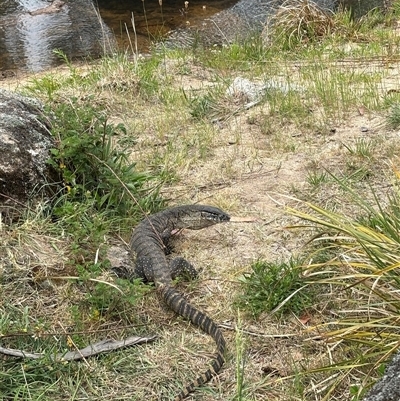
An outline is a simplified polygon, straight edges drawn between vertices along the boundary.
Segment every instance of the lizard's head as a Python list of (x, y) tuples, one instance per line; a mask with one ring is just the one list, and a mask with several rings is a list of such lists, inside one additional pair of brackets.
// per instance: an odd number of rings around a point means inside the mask
[(190, 213), (186, 214), (184, 218), (187, 223), (187, 228), (195, 230), (204, 228), (213, 225), (220, 223), (230, 221), (230, 216), (226, 213), (220, 209), (215, 207), (204, 205), (192, 205), (190, 208)]
[(220, 223), (225, 222), (230, 220), (230, 216), (226, 213), (220, 209), (218, 208), (207, 206), (200, 212), (201, 214), (202, 219), (204, 219), (208, 221), (212, 224)]

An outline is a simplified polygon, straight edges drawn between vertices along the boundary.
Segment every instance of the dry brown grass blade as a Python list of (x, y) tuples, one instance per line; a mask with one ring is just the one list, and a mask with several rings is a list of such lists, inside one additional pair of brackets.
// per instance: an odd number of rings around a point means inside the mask
[[(106, 285), (111, 287), (117, 290), (120, 294), (124, 294), (122, 290), (116, 285), (110, 282), (98, 279), (90, 278), (86, 280), (89, 281)], [(78, 276), (48, 276), (47, 279), (60, 280), (75, 280), (79, 281), (83, 279), (82, 278)]]

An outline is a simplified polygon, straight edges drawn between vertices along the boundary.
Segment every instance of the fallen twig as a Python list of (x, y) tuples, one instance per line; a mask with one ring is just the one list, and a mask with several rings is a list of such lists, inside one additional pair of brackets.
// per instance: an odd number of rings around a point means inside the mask
[[(132, 336), (123, 340), (105, 339), (79, 350), (66, 352), (67, 353), (59, 353), (54, 356), (50, 356), (50, 359), (56, 362), (77, 360), (96, 355), (102, 353), (133, 345), (154, 341), (157, 336), (150, 336), (144, 337)], [(0, 347), (0, 353), (7, 355), (18, 357), (34, 359), (40, 359), (44, 357), (44, 353), (31, 353), (20, 350)]]

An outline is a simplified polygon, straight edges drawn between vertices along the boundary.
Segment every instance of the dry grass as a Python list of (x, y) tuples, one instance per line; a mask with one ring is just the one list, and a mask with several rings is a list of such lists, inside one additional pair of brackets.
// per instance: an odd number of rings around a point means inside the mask
[[(301, 372), (338, 360), (349, 352), (343, 344), (334, 346), (321, 340), (319, 332), (306, 329), (316, 326), (345, 305), (332, 286), (326, 290), (312, 309), (299, 316), (291, 315), (279, 319), (266, 313), (256, 319), (237, 308), (235, 301), (241, 290), (238, 279), (256, 259), (285, 260), (301, 252), (311, 233), (287, 229), (300, 221), (285, 213), (285, 206), (294, 204), (293, 196), (351, 212), (354, 205), (329, 181), (310, 180), (310, 173), (329, 170), (347, 177), (362, 195), (367, 196), (369, 184), (381, 195), (390, 183), (388, 164), (398, 162), (397, 155), (400, 145), (397, 133), (384, 126), (384, 101), (388, 99), (387, 89), (400, 87), (398, 61), (391, 61), (389, 70), (384, 58), (373, 66), (378, 76), (366, 83), (364, 70), (370, 68), (368, 57), (349, 62), (325, 63), (324, 55), (307, 63), (267, 56), (251, 70), (240, 70), (233, 59), (231, 68), (218, 68), (218, 55), (210, 53), (205, 61), (180, 54), (171, 61), (138, 64), (139, 72), (129, 66), (129, 60), (108, 61), (75, 72), (75, 82), (83, 81), (84, 85), (61, 87), (55, 98), (91, 95), (108, 111), (113, 121), (123, 122), (127, 128), (126, 142), (132, 141), (131, 157), (144, 170), (158, 171), (166, 181), (162, 192), (170, 204), (207, 203), (221, 207), (234, 216), (252, 221), (225, 224), (197, 232), (184, 232), (176, 245), (176, 253), (185, 256), (200, 269), (200, 279), (192, 284), (179, 283), (179, 288), (190, 301), (222, 325), (228, 344), (226, 363), (221, 374), (191, 396), (191, 400), (323, 400), (329, 388), (339, 377), (334, 371), (318, 372), (306, 377)], [(155, 333), (160, 337), (156, 343), (131, 348), (81, 362), (55, 366), (5, 358), (0, 359), (3, 376), (13, 375), (20, 390), (19, 399), (70, 400), (114, 400), (172, 399), (182, 385), (204, 370), (215, 346), (210, 339), (186, 322), (160, 307), (153, 290), (117, 282), (127, 296), (122, 297), (110, 287), (104, 289), (103, 299), (91, 281), (51, 280), (49, 276), (75, 276), (82, 273), (78, 267), (89, 256), (94, 261), (97, 249), (89, 249), (87, 253), (72, 252), (73, 237), (53, 230), (50, 222), (28, 221), (0, 231), (1, 319), (0, 333), (8, 336), (1, 340), (7, 346), (47, 352), (74, 347), (68, 340), (69, 335), (78, 347), (109, 335), (119, 338), (136, 333)], [(298, 84), (302, 91), (267, 93), (260, 104), (248, 110), (243, 109), (216, 123), (207, 118), (193, 119), (187, 98), (207, 95), (215, 88), (215, 103), (224, 113), (229, 107), (229, 100), (219, 88), (240, 75), (265, 81), (272, 78)], [(317, 13), (310, 2), (301, 2), (302, 8), (289, 11), (301, 16), (301, 24), (291, 25), (281, 14), (281, 20), (290, 32), (301, 34), (304, 22), (313, 27), (315, 34), (324, 34), (318, 29), (331, 30), (330, 16)], [(329, 399), (345, 401), (351, 398), (350, 389), (363, 376), (353, 373), (344, 377)], [(372, 136), (378, 142), (368, 155), (360, 147), (361, 139), (368, 141)], [(97, 278), (111, 282), (115, 280), (102, 265)], [(102, 250), (119, 239), (106, 237), (100, 247), (100, 262), (104, 259)], [(239, 395), (238, 362), (242, 363), (243, 387)], [(360, 78), (354, 90), (343, 77)], [(378, 104), (365, 106), (367, 99), (384, 99)], [(325, 75), (312, 74), (317, 68), (329, 70)], [(360, 92), (366, 97), (360, 102)], [(62, 82), (63, 74), (56, 73)]]
[(295, 42), (307, 40), (312, 40), (325, 37), (334, 32), (335, 24), (332, 12), (321, 9), (315, 2), (308, 0), (288, 0), (278, 7), (276, 12), (271, 19), (270, 23), (274, 30), (280, 34), (287, 37), (288, 42), (295, 41)]

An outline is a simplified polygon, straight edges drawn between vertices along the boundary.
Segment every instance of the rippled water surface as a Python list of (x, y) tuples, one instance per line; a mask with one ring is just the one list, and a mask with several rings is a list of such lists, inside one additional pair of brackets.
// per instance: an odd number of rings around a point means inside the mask
[(107, 25), (111, 27), (117, 38), (121, 48), (129, 48), (129, 42), (126, 32), (126, 26), (129, 30), (129, 36), (133, 42), (134, 34), (132, 19), (132, 12), (140, 48), (145, 49), (148, 45), (149, 41), (159, 39), (171, 30), (182, 26), (199, 24), (203, 19), (236, 3), (237, 0), (211, 0), (206, 1), (198, 0), (193, 0), (189, 2), (188, 8), (186, 8), (183, 0), (178, 1), (166, 0), (162, 0), (162, 6), (160, 7), (158, 0), (148, 0), (120, 1), (116, 0), (106, 1), (99, 1), (100, 12)]
[(163, 0), (161, 7), (158, 0), (98, 0), (99, 16), (96, 12), (90, 0), (64, 0), (64, 5), (58, 9), (47, 8), (53, 3), (47, 0), (0, 0), (0, 73), (4, 76), (9, 72), (20, 70), (37, 71), (46, 69), (60, 62), (59, 57), (54, 53), (54, 49), (60, 49), (71, 59), (84, 56), (96, 57), (110, 51), (116, 43), (121, 50), (127, 50), (135, 40), (134, 26), (135, 28), (139, 51), (146, 51), (151, 41), (158, 39), (174, 28), (200, 23), (202, 19), (236, 3), (236, 0), (211, 0), (205, 1), (191, 0), (186, 8), (184, 1)]
[[(196, 26), (205, 18), (235, 4), (238, 0), (190, 0), (186, 8), (184, 0), (161, 0), (161, 7), (158, 0), (97, 0), (96, 4), (100, 12), (99, 16), (91, 0), (52, 0), (66, 3), (58, 9), (49, 9), (50, 0), (0, 0), (0, 79), (19, 70), (32, 71), (40, 71), (60, 63), (59, 57), (54, 53), (54, 49), (60, 49), (71, 59), (89, 56), (97, 57), (118, 47), (122, 50), (131, 50), (135, 42), (135, 29), (139, 51), (147, 51), (150, 42), (159, 39), (171, 30), (183, 26)], [(382, 0), (341, 0), (347, 5), (352, 6), (356, 14), (361, 14), (370, 8), (382, 4)]]

